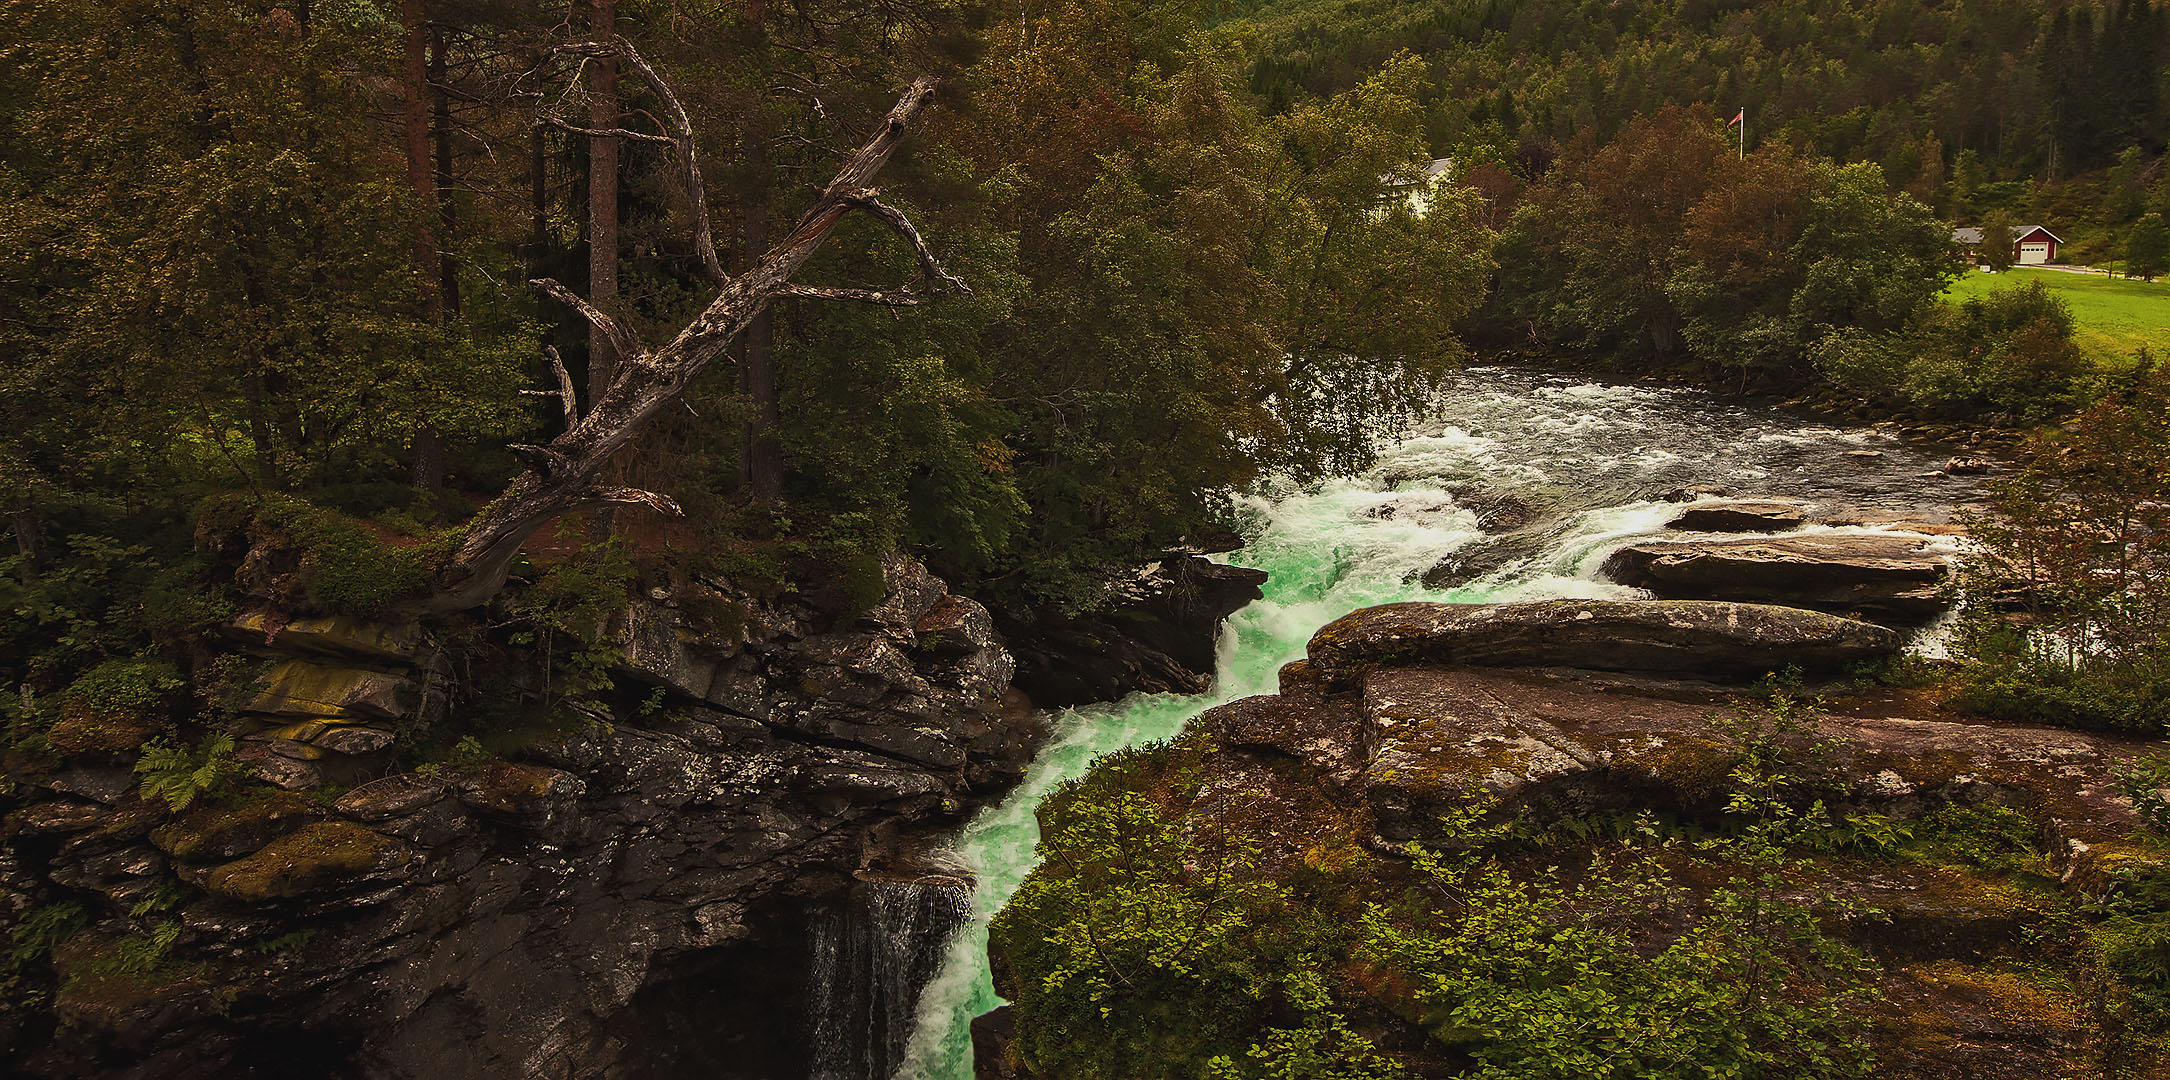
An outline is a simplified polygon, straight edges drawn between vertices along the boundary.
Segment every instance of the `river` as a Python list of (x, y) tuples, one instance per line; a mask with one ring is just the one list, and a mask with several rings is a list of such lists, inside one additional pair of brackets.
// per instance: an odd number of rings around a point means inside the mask
[[(1240, 505), (1246, 546), (1229, 560), (1270, 572), (1264, 597), (1231, 617), (1222, 629), (1213, 691), (1201, 696), (1145, 695), (1056, 715), (1053, 735), (1015, 791), (968, 823), (950, 853), (975, 882), (966, 916), (922, 993), (898, 1080), (971, 1080), (970, 1019), (998, 1006), (985, 956), (987, 924), (1034, 865), (1036, 805), (1051, 789), (1083, 773), (1101, 754), (1174, 736), (1186, 721), (1216, 704), (1275, 690), (1278, 667), (1300, 656), (1317, 627), (1358, 607), (1401, 600), (1492, 601), (1641, 595), (1596, 577), (1604, 556), (1627, 542), (1659, 535), (1678, 508), (1663, 495), (1689, 485), (1723, 486), (1743, 495), (1793, 496), (1848, 520), (1941, 520), (1974, 492), (1971, 481), (1936, 474), (1951, 452), (1907, 445), (1883, 430), (1832, 425), (1768, 404), (1731, 401), (1698, 390), (1610, 384), (1575, 376), (1497, 367), (1467, 369), (1447, 384), (1429, 421), (1384, 447), (1373, 470), (1347, 481), (1256, 494)], [(1484, 530), (1486, 515), (1506, 514), (1528, 523), (1501, 538)], [(1810, 530), (1893, 527), (1811, 525)]]

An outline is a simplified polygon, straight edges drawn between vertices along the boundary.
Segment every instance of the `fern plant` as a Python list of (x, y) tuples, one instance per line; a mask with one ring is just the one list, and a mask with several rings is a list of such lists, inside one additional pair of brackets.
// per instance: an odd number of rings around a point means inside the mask
[(146, 799), (161, 798), (174, 811), (184, 810), (201, 796), (226, 789), (239, 775), (244, 766), (233, 756), (235, 741), (231, 735), (223, 732), (213, 735), (193, 751), (159, 736), (145, 743), (134, 770), (139, 780), (139, 795)]

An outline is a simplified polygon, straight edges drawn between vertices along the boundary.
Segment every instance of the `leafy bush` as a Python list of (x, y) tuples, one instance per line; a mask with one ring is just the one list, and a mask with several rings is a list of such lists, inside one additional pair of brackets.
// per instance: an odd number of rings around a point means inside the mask
[(1960, 639), (1962, 704), (1981, 713), (2011, 719), (2148, 732), (2170, 729), (2170, 377), (2155, 369), (2136, 374), (2131, 385), (2084, 413), (2064, 439), (2037, 441), (2017, 474), (1991, 485), (1997, 515), (1972, 525), (1981, 552), (1965, 566), (1964, 580), (1973, 602)]
[[(990, 938), (1014, 975), (1019, 1051), (1038, 1073), (1088, 1079), (1307, 1077), (1370, 1080), (1406, 1075), (1413, 1064), (1376, 1042), (1381, 1004), (1429, 1037), (1425, 1059), (1473, 1062), (1475, 1077), (1862, 1077), (1871, 1064), (1854, 1016), (1869, 999), (1866, 960), (1826, 935), (1819, 919), (1845, 906), (1800, 904), (1790, 852), (1827, 823), (1778, 800), (1784, 730), (1772, 723), (1769, 751), (1736, 769), (1732, 832), (1694, 844), (1595, 841), (1547, 852), (1543, 864), (1508, 856), (1528, 840), (1511, 821), (1489, 824), (1488, 805), (1469, 805), (1442, 823), (1444, 849), (1406, 848), (1412, 871), (1375, 858), (1356, 843), (1319, 842), (1296, 869), (1271, 862), (1243, 828), (1204, 827), (1170, 805), (1197, 805), (1196, 739), (1144, 754), (1121, 754), (1043, 805), (1042, 863), (995, 921)], [(1704, 855), (1720, 882), (1698, 902), (1667, 867), (1686, 850)], [(1685, 930), (1651, 941), (1648, 912), (1659, 905), (1691, 914)]]
[(387, 542), (368, 523), (289, 494), (220, 496), (206, 501), (198, 510), (198, 535), (218, 537), (245, 530), (251, 542), (285, 544), (299, 552), (309, 602), (331, 613), (375, 615), (422, 591), (457, 535), (449, 532), (403, 544)]
[(152, 659), (131, 658), (105, 661), (70, 684), (63, 697), (72, 705), (100, 712), (141, 713), (155, 709), (186, 684), (178, 671), (171, 663)]
[(139, 794), (146, 799), (161, 799), (174, 811), (184, 810), (200, 797), (223, 792), (242, 774), (243, 766), (233, 755), (235, 741), (230, 734), (218, 733), (192, 751), (161, 737), (146, 743), (134, 769), (139, 781)]
[(1817, 348), (1816, 363), (1824, 376), (1841, 385), (1940, 414), (1963, 419), (1993, 417), (2009, 423), (2032, 424), (2066, 414), (2086, 397), (2090, 365), (2073, 340), (2075, 324), (2068, 305), (2037, 280), (1956, 304), (1928, 304), (1906, 333), (1887, 337), (1841, 334), (1827, 339)]

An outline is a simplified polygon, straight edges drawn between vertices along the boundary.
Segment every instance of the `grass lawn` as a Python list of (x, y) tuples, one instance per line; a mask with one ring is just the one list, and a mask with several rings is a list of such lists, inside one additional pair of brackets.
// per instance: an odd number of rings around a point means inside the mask
[(2077, 323), (2076, 343), (2099, 361), (2130, 361), (2144, 345), (2159, 357), (2170, 355), (2170, 278), (2151, 283), (2134, 280), (2019, 267), (1998, 275), (1971, 270), (1943, 294), (1952, 300), (1974, 297), (2036, 279), (2067, 302)]

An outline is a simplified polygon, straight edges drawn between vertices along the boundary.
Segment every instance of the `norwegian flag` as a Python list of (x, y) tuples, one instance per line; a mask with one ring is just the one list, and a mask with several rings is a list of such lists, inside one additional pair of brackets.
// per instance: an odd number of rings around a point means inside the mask
[(1745, 106), (1728, 123), (1729, 127), (1743, 124), (1745, 119)]

